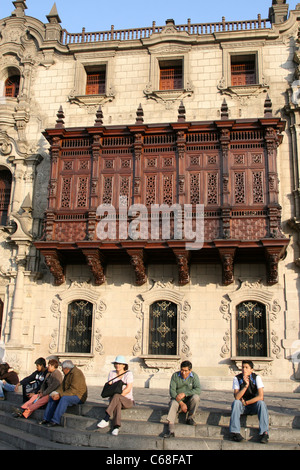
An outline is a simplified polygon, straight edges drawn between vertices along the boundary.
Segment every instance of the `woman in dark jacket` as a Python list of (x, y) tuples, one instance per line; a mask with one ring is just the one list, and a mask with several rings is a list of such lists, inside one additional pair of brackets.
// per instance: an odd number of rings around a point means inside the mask
[(23, 403), (25, 403), (32, 395), (37, 393), (40, 389), (45, 379), (46, 375), (48, 371), (46, 367), (46, 360), (43, 358), (38, 358), (35, 362), (36, 366), (36, 370), (31, 374), (20, 381), (17, 385), (15, 391), (17, 391), (20, 384), (22, 385), (23, 393)]

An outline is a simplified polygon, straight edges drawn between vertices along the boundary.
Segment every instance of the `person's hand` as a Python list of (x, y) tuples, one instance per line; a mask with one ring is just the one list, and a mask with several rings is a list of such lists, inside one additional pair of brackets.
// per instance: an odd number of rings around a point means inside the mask
[(250, 377), (248, 376), (243, 376), (243, 379), (245, 383), (244, 388), (248, 388), (249, 386)]
[(176, 400), (179, 402), (185, 398), (185, 393), (181, 393), (176, 396)]
[(179, 405), (180, 405), (181, 410), (183, 413), (187, 413), (188, 409), (186, 404), (182, 401), (181, 401)]

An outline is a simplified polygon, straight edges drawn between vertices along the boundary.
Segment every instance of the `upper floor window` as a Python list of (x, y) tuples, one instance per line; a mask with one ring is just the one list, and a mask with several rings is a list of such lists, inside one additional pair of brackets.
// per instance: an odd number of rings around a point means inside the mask
[(92, 70), (86, 69), (86, 95), (93, 95), (104, 94), (106, 90), (106, 71), (105, 67), (100, 68), (102, 69), (96, 70)]
[(1, 170), (0, 168), (0, 225), (6, 225), (9, 206), (10, 200), (12, 177), (11, 172), (8, 170)]
[(174, 90), (183, 88), (183, 67), (182, 60), (168, 61), (159, 61), (160, 75), (160, 81), (159, 90)]
[(242, 86), (253, 85), (257, 83), (256, 72), (256, 55), (231, 55), (231, 86)]

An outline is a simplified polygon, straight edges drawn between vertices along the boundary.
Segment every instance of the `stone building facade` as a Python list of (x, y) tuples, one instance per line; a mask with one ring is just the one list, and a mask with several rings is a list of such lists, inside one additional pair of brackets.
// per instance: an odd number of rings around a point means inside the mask
[[(63, 29), (55, 4), (44, 23), (26, 15), (26, 1), (16, 0), (11, 16), (0, 21), (0, 145), (1, 249), (0, 274), (1, 339), (6, 361), (19, 370), (21, 376), (31, 371), (36, 357), (53, 355), (71, 359), (84, 371), (89, 385), (102, 385), (117, 353), (127, 356), (138, 387), (167, 387), (171, 374), (184, 358), (190, 360), (201, 379), (203, 388), (230, 389), (233, 375), (240, 369), (242, 358), (252, 357), (268, 391), (296, 391), (299, 387), (299, 236), (300, 218), (298, 149), (299, 145), (300, 3), (292, 12), (284, 0), (271, 2), (269, 18), (218, 23), (177, 25), (170, 18), (165, 25), (129, 30), (111, 29), (101, 32), (71, 34)], [(166, 219), (149, 217), (154, 206), (173, 208)], [(182, 225), (196, 237), (200, 232), (198, 249)], [(164, 234), (159, 222), (169, 224), (169, 233)], [(184, 209), (184, 220), (175, 210)], [(152, 231), (155, 220), (160, 228)]]

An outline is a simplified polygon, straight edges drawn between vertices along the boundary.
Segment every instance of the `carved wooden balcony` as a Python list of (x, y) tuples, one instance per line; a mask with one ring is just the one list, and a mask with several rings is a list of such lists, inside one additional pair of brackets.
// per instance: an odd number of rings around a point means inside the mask
[[(101, 109), (97, 114), (94, 127), (64, 128), (63, 111), (59, 110), (56, 128), (46, 130), (44, 134), (51, 146), (51, 171), (49, 185), (48, 208), (46, 212), (43, 237), (34, 244), (42, 253), (58, 285), (64, 282), (64, 268), (69, 263), (88, 263), (94, 276), (95, 285), (105, 283), (105, 265), (110, 262), (131, 263), (136, 274), (136, 283), (141, 285), (147, 281), (147, 263), (178, 263), (179, 284), (183, 285), (189, 282), (189, 270), (191, 263), (221, 263), (223, 270), (223, 284), (233, 283), (234, 263), (266, 263), (268, 284), (278, 282), (278, 262), (285, 252), (288, 242), (281, 229), (281, 208), (278, 201), (277, 149), (281, 142), (284, 122), (275, 117), (266, 108), (264, 118), (244, 120), (229, 120), (224, 103), (221, 120), (208, 122), (186, 122), (184, 107), (179, 108), (178, 121), (174, 123), (144, 124), (142, 108), (138, 108), (136, 124), (124, 126), (103, 126)], [(187, 249), (187, 238), (176, 238), (175, 212), (170, 215), (170, 236), (165, 238), (160, 222), (158, 235), (153, 239), (150, 214), (154, 204), (192, 208), (192, 228), (196, 230), (196, 209), (202, 205), (204, 212), (204, 241), (201, 249)], [(140, 238), (120, 237), (120, 227), (127, 230), (136, 218), (129, 211), (136, 203), (146, 208), (148, 225)], [(99, 214), (98, 208), (104, 204), (114, 208), (116, 220), (114, 235), (100, 238), (97, 232), (98, 225), (107, 215)], [(120, 196), (127, 202), (127, 206), (119, 207)]]

